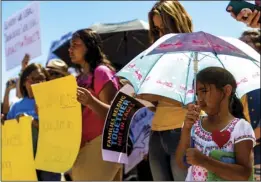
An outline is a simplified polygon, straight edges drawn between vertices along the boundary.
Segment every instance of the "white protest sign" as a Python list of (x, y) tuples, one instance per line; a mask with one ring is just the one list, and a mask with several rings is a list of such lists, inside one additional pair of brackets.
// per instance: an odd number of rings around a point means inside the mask
[(16, 13), (9, 18), (4, 23), (4, 28), (3, 26), (4, 34), (5, 49), (6, 65), (6, 70), (9, 70), (15, 67), (20, 65), (23, 58), (26, 53), (30, 54), (31, 59), (37, 57), (41, 55), (41, 49), (40, 26), (40, 15), (39, 11), (40, 9), (39, 2), (33, 2), (20, 11)]

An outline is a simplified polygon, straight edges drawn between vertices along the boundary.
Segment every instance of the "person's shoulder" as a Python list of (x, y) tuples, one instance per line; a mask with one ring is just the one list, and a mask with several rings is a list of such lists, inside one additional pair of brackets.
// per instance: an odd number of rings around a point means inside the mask
[(242, 118), (237, 118), (234, 120), (235, 124), (235, 130), (240, 131), (242, 131), (253, 130), (251, 124), (246, 120)]
[(35, 100), (33, 99), (29, 99), (31, 98), (23, 97), (25, 98), (20, 98), (18, 101), (13, 104), (14, 106), (18, 107), (30, 104), (34, 104), (35, 102)]
[(238, 120), (237, 121), (236, 125), (242, 125), (247, 126), (251, 126), (251, 124), (245, 119), (241, 118), (237, 118), (234, 120)]
[(98, 73), (103, 73), (112, 72), (112, 71), (108, 66), (104, 65), (101, 65), (97, 66), (95, 70), (95, 74)]
[(15, 114), (17, 110), (17, 108), (18, 108), (20, 104), (22, 99), (19, 99), (19, 100), (15, 102), (10, 105), (10, 108), (7, 114), (7, 117), (5, 118), (10, 119), (14, 119), (15, 118)]
[(12, 101), (11, 106), (14, 107), (24, 102), (24, 98), (17, 98), (17, 99)]
[(20, 100), (16, 102), (20, 103), (29, 102), (34, 102), (34, 99), (31, 99), (27, 97), (26, 97), (19, 99)]

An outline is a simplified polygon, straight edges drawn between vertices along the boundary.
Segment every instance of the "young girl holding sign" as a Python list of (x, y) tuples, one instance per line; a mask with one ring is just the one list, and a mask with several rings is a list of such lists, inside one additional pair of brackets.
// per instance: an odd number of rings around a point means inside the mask
[[(8, 120), (17, 118), (18, 120), (20, 116), (29, 115), (33, 117), (34, 119), (32, 123), (32, 132), (34, 156), (36, 155), (38, 136), (38, 115), (36, 111), (36, 105), (33, 92), (32, 89), (32, 85), (35, 84), (47, 81), (49, 80), (49, 76), (46, 70), (39, 64), (31, 63), (33, 64), (28, 65), (22, 73), (20, 78), (19, 87), (22, 97), (21, 99), (12, 105), (7, 115)], [(37, 173), (38, 181), (60, 181), (61, 179), (61, 174), (59, 173), (48, 172), (48, 171), (37, 170)]]
[[(188, 170), (186, 181), (201, 181), (212, 180), (210, 181), (236, 180), (243, 181), (252, 179), (253, 151), (253, 147), (255, 144), (255, 139), (254, 132), (250, 124), (245, 119), (243, 112), (243, 107), (240, 101), (235, 94), (237, 86), (236, 82), (232, 74), (223, 68), (215, 67), (209, 67), (199, 72), (197, 76), (196, 88), (196, 92), (198, 96), (198, 105), (193, 104), (189, 105), (182, 132), (181, 138), (176, 155), (176, 159), (180, 167), (185, 168), (191, 165)], [(208, 116), (199, 119), (200, 109), (204, 110)]]

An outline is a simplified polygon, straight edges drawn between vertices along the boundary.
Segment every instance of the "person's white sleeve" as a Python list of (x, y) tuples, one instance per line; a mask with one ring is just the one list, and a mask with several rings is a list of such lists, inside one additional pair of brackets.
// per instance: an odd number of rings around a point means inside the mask
[(236, 125), (234, 129), (234, 142), (235, 144), (246, 140), (250, 140), (253, 141), (253, 146), (255, 146), (256, 142), (256, 140), (253, 128), (252, 127), (250, 124), (250, 123), (243, 119), (241, 119)]

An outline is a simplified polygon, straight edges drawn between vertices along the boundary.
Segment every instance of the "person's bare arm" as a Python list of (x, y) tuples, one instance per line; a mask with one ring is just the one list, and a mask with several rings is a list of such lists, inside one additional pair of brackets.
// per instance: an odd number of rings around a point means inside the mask
[[(102, 108), (100, 107), (93, 107), (97, 105), (95, 105), (92, 106), (95, 111), (103, 118), (106, 118), (108, 112), (111, 104), (114, 98), (117, 93), (117, 89), (114, 86), (112, 82), (113, 81), (110, 81), (106, 83), (102, 89), (99, 94), (99, 100), (103, 103), (102, 106), (103, 109), (102, 110), (98, 110)], [(103, 107), (107, 105), (108, 107), (107, 108)], [(98, 102), (96, 101), (96, 104), (100, 102)], [(102, 104), (98, 104), (100, 105)], [(104, 105), (105, 103), (106, 105)]]
[(16, 84), (15, 86), (15, 82), (12, 81), (15, 79), (10, 79), (7, 83), (4, 96), (3, 103), (3, 109), (2, 113), (5, 115), (9, 112), (10, 106), (9, 99), (10, 91), (15, 88)]
[(99, 115), (100, 118), (105, 119), (110, 108), (111, 101), (112, 101), (114, 97), (117, 92), (116, 88), (113, 85), (111, 81), (109, 81), (103, 88), (101, 91), (99, 95), (99, 99), (93, 96), (90, 91), (84, 88), (80, 87), (78, 87), (77, 92), (77, 100), (83, 105), (88, 107), (92, 110)]
[(185, 154), (187, 149), (190, 147), (190, 130), (184, 129), (182, 129), (181, 137), (175, 154), (175, 158), (178, 165), (181, 169), (186, 169), (189, 167), (187, 166), (186, 166), (183, 160)]
[(39, 129), (39, 124), (37, 120), (33, 119), (32, 122), (32, 126), (38, 129)]
[(93, 101), (89, 104), (88, 103), (88, 107), (98, 114), (101, 118), (105, 120), (108, 112), (110, 108), (110, 105), (103, 102), (95, 97), (93, 97)]
[[(25, 55), (21, 63), (21, 70), (20, 74), (25, 70), (25, 69), (28, 65), (30, 60), (30, 56), (29, 54), (25, 54)], [(16, 97), (21, 98), (22, 96), (20, 89), (20, 75), (19, 76), (18, 80), (17, 78), (16, 89)]]
[(188, 108), (188, 110), (186, 116), (184, 120), (184, 124), (182, 129), (181, 138), (179, 142), (179, 144), (176, 151), (175, 158), (178, 165), (181, 169), (186, 169), (187, 167), (184, 162), (184, 155), (186, 154), (186, 150), (190, 147), (191, 139), (191, 131), (192, 127), (194, 124), (199, 118), (200, 113), (200, 109), (199, 106), (193, 104), (189, 104), (187, 108)]
[(3, 101), (3, 109), (2, 113), (6, 115), (8, 112), (10, 108), (9, 98), (10, 92), (11, 90), (7, 88), (6, 87)]
[(16, 97), (18, 98), (22, 98), (22, 95), (20, 89), (20, 76), (17, 80), (16, 87)]
[[(255, 127), (254, 134), (255, 132), (255, 136), (257, 140), (260, 139), (260, 134), (261, 136), (260, 131), (261, 133), (260, 128), (260, 127), (259, 125), (256, 129)], [(257, 143), (258, 146), (260, 143)]]

